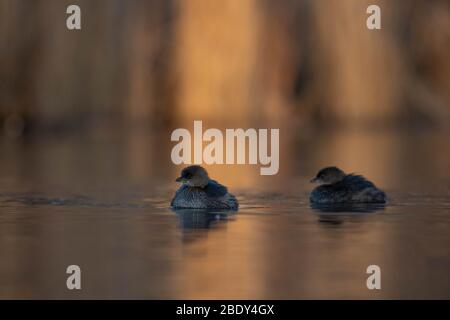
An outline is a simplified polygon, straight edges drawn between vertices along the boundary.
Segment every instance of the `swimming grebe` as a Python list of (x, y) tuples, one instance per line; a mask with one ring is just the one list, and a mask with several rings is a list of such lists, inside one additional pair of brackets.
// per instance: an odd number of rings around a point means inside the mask
[(323, 204), (346, 203), (386, 203), (386, 196), (384, 192), (380, 190), (371, 182), (367, 180), (362, 176), (353, 174), (347, 174), (338, 168), (336, 167), (328, 167), (319, 171), (317, 175), (311, 182), (321, 184), (312, 191), (310, 195), (310, 201), (314, 203)]
[(219, 209), (238, 210), (238, 202), (234, 195), (230, 194), (225, 186), (222, 185), (216, 181), (210, 179), (206, 170), (202, 166), (195, 165), (184, 168), (181, 173), (181, 176), (176, 179), (176, 182), (181, 182), (182, 186), (177, 190), (175, 195), (171, 202), (171, 206), (174, 208), (209, 209)]

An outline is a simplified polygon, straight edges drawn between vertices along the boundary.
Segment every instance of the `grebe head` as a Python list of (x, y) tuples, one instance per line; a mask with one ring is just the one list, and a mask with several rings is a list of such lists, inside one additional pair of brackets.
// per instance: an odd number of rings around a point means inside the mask
[(342, 170), (336, 167), (326, 167), (318, 172), (315, 178), (310, 181), (311, 183), (326, 184), (333, 184), (338, 182), (342, 180), (346, 175)]
[(179, 182), (180, 182), (189, 186), (194, 187), (204, 187), (208, 184), (210, 179), (209, 178), (207, 171), (202, 167), (197, 165), (193, 165), (185, 168), (181, 171), (181, 175), (174, 181)]

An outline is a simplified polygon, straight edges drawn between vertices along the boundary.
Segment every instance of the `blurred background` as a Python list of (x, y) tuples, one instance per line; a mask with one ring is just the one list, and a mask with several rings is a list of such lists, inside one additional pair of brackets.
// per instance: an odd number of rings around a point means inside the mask
[[(281, 136), (291, 151), (293, 136), (316, 146), (323, 133), (325, 142), (337, 137), (325, 130), (339, 128), (339, 136), (346, 130), (407, 130), (413, 133), (423, 130), (447, 130), (450, 123), (450, 6), (447, 0), (368, 1), (362, 0), (329, 1), (291, 0), (281, 2), (256, 0), (208, 2), (200, 0), (178, 1), (173, 0), (131, 1), (112, 0), (76, 1), (82, 11), (82, 31), (70, 31), (65, 27), (66, 9), (73, 1), (47, 0), (0, 0), (0, 135), (16, 144), (38, 137), (86, 136), (89, 140), (100, 132), (110, 136), (145, 130), (154, 132), (126, 140), (132, 150), (145, 150), (153, 139), (170, 150), (169, 133), (177, 127), (192, 128), (192, 120), (203, 120), (204, 127), (235, 128), (241, 127), (282, 128)], [(354, 140), (362, 135), (331, 142), (318, 150), (340, 149), (352, 141), (347, 149), (362, 148), (352, 156), (347, 150), (348, 158), (359, 160), (348, 163), (350, 167), (362, 162), (368, 165), (362, 169), (374, 171), (369, 159), (357, 159), (368, 149), (376, 148), (380, 139), (374, 137), (363, 143)], [(367, 7), (371, 4), (380, 5), (382, 15), (382, 29), (373, 31), (366, 29)], [(403, 145), (390, 147), (377, 154), (385, 164), (391, 162), (390, 156), (401, 149)], [(133, 156), (133, 166), (142, 166), (144, 171), (149, 159)], [(349, 161), (335, 152), (336, 162)], [(168, 162), (169, 150), (160, 161)]]
[[(450, 189), (450, 2), (446, 0), (318, 0), (232, 0), (218, 1), (196, 0), (0, 0), (0, 253), (0, 297), (66, 297), (64, 266), (78, 260), (93, 267), (87, 297), (188, 297), (213, 298), (372, 297), (361, 283), (345, 282), (376, 259), (392, 270), (408, 270), (402, 274), (392, 273), (387, 277), (397, 286), (388, 288), (378, 297), (449, 297), (450, 284), (448, 244)], [(203, 128), (280, 128), (280, 170), (277, 176), (259, 176), (259, 165), (208, 165), (210, 174), (234, 191), (244, 206), (235, 221), (193, 240), (177, 229), (174, 216), (167, 207), (176, 185), (172, 182), (181, 168), (172, 164), (170, 133), (177, 128), (193, 129), (193, 120), (203, 120)], [(328, 229), (319, 224), (307, 205), (310, 178), (323, 166), (336, 165), (349, 172), (362, 172), (388, 193), (393, 204), (386, 214)], [(72, 4), (80, 5), (82, 30), (73, 32), (66, 28), (66, 7)], [(366, 29), (367, 7), (372, 4), (380, 5), (382, 30)], [(271, 209), (253, 212), (250, 208), (263, 202)], [(140, 211), (129, 206), (131, 202), (146, 208)], [(122, 285), (119, 289), (109, 282), (112, 277)], [(302, 252), (309, 263), (291, 252)], [(146, 275), (151, 285), (141, 286)], [(275, 206), (284, 201), (289, 208)], [(330, 268), (340, 263), (342, 269)]]
[[(312, 126), (320, 122), (327, 124), (365, 125), (369, 123), (420, 125), (448, 125), (450, 94), (449, 60), (450, 6), (446, 0), (369, 1), (361, 0), (329, 1), (289, 0), (280, 3), (264, 0), (224, 1), (212, 3), (200, 0), (177, 1), (173, 0), (133, 1), (112, 0), (76, 1), (82, 10), (82, 31), (70, 31), (65, 27), (66, 9), (74, 1), (43, 0), (31, 1), (1, 0), (0, 5), (0, 81), (0, 114), (4, 135), (15, 136), (47, 130), (70, 131), (101, 126), (119, 127), (134, 127), (138, 125), (167, 126), (175, 122), (196, 119), (220, 123), (244, 124), (258, 120), (269, 126), (276, 126), (288, 119), (302, 126)], [(380, 5), (382, 13), (382, 30), (371, 31), (366, 28), (366, 8), (371, 4)]]

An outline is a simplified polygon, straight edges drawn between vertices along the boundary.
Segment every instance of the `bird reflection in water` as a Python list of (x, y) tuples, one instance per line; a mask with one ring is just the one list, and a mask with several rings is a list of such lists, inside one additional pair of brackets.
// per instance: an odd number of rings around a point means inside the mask
[(311, 208), (319, 214), (319, 222), (328, 224), (333, 225), (339, 225), (343, 223), (347, 218), (362, 217), (372, 213), (374, 213), (385, 209), (385, 204), (381, 203), (359, 203), (337, 204), (323, 204), (311, 203)]
[(215, 209), (172, 209), (173, 212), (175, 212), (178, 218), (180, 228), (184, 230), (204, 230), (210, 228), (218, 223), (222, 223), (234, 219), (235, 215), (235, 211)]

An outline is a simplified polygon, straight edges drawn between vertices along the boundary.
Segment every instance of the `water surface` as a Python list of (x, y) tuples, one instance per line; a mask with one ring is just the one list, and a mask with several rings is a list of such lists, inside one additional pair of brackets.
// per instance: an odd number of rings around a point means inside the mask
[[(423, 134), (418, 136), (366, 134), (336, 136), (332, 141), (318, 139), (313, 147), (301, 139), (284, 142), (292, 146), (282, 153), (280, 173), (273, 177), (259, 177), (259, 168), (224, 166), (211, 168), (211, 175), (229, 186), (242, 204), (238, 213), (173, 211), (167, 206), (177, 186), (173, 181), (179, 168), (170, 163), (170, 146), (155, 148), (145, 137), (91, 138), (44, 139), (22, 144), (2, 142), (0, 193), (0, 298), (139, 298), (212, 299), (388, 298), (450, 298), (450, 183), (448, 165), (447, 136)], [(320, 167), (333, 164), (363, 173), (389, 194), (389, 202), (386, 206), (345, 208), (312, 208), (308, 202), (309, 180)], [(82, 291), (66, 290), (66, 267), (73, 263), (82, 268)], [(366, 268), (373, 264), (380, 265), (382, 272), (382, 290), (368, 290)]]

